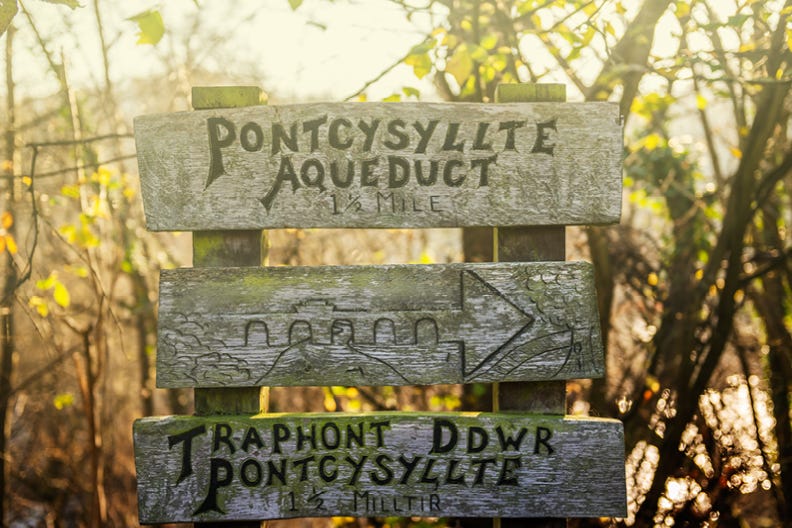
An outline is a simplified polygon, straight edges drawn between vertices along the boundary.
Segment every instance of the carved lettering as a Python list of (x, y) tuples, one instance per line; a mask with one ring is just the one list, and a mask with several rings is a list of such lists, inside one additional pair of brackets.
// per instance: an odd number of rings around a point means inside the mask
[(555, 144), (553, 143), (547, 143), (550, 138), (548, 130), (557, 131), (557, 119), (552, 119), (552, 120), (536, 124), (538, 129), (535, 143), (531, 151), (533, 153), (541, 153), (548, 154), (552, 156), (554, 152)]
[[(271, 122), (266, 136), (262, 124), (252, 121), (244, 123), (239, 130), (239, 144), (244, 152), (255, 153), (263, 151), (268, 141), (274, 173), (268, 184), (268, 189), (260, 201), (267, 213), (271, 212), (285, 184), (295, 193), (314, 189), (322, 194), (331, 186), (336, 189), (345, 189), (356, 185), (362, 188), (390, 189), (430, 187), (440, 184), (449, 188), (472, 186), (480, 189), (489, 186), (498, 162), (498, 152), (518, 151), (518, 131), (529, 128), (525, 120), (485, 121), (466, 123), (460, 121), (444, 122), (438, 119), (408, 123), (399, 118), (385, 120), (377, 118), (353, 120), (343, 117), (330, 118), (325, 113), (297, 122)], [(209, 149), (209, 175), (206, 181), (205, 190), (225, 173), (224, 152), (237, 141), (236, 124), (223, 117), (207, 118)], [(558, 132), (557, 118), (536, 123), (532, 147), (523, 149), (532, 154), (554, 155), (556, 144), (551, 132)], [(356, 144), (361, 153), (375, 153), (364, 158), (348, 156), (343, 160), (333, 157), (303, 157), (307, 153), (313, 153), (330, 149), (341, 152), (349, 152)], [(392, 213), (421, 213), (440, 210), (428, 204), (419, 206), (416, 201), (412, 207), (392, 207), (387, 210)], [(487, 157), (469, 157), (474, 151), (496, 151)], [(460, 158), (434, 157), (435, 153), (459, 153)], [(380, 156), (381, 148), (400, 153), (396, 155)], [(412, 155), (428, 155), (413, 159)], [(353, 212), (366, 210), (355, 208)]]
[[(583, 436), (563, 439), (567, 425), (560, 432), (553, 426), (563, 418), (498, 415), (497, 419), (457, 415), (446, 413), (428, 417), (401, 417), (398, 412), (379, 416), (344, 415), (332, 418), (304, 415), (300, 418), (248, 418), (232, 417), (211, 423), (187, 424), (184, 429), (167, 435), (165, 456), (173, 459), (173, 464), (161, 462), (156, 471), (144, 470), (142, 475), (157, 475), (165, 468), (172, 467), (173, 475), (162, 475), (175, 497), (199, 489), (199, 494), (182, 502), (191, 515), (224, 516), (226, 511), (242, 511), (237, 495), (242, 493), (244, 505), (281, 496), (280, 508), (306, 517), (312, 512), (337, 508), (351, 515), (438, 515), (445, 500), (459, 493), (519, 494), (532, 493), (534, 486), (547, 486), (535, 473), (538, 461), (559, 456), (559, 442), (566, 449), (576, 449)], [(574, 468), (600, 456), (599, 443), (589, 443), (591, 459), (579, 451), (572, 455)]]
[(181, 482), (192, 474), (192, 442), (195, 437), (206, 433), (206, 428), (203, 424), (199, 426), (182, 433), (174, 435), (168, 437), (168, 445), (170, 450), (176, 445), (183, 443), (180, 474), (177, 480), (177, 484)]

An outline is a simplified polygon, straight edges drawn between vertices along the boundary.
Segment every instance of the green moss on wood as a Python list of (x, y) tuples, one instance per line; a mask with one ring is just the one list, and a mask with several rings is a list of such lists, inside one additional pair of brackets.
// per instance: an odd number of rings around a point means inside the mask
[(496, 87), (495, 101), (499, 103), (530, 102), (562, 102), (566, 101), (566, 88), (565, 84), (549, 83), (533, 84), (528, 83), (524, 84), (502, 84)]
[(192, 87), (192, 105), (194, 109), (208, 109), (241, 107), (258, 105), (266, 102), (266, 96), (262, 90), (256, 86), (229, 86), (225, 87)]

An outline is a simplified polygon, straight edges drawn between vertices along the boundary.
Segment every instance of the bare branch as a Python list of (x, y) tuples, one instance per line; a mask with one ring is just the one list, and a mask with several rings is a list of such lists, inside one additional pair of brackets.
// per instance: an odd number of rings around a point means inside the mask
[(31, 142), (26, 144), (27, 147), (39, 148), (42, 147), (65, 146), (71, 146), (77, 144), (84, 144), (111, 139), (128, 138), (134, 138), (133, 134), (126, 133), (122, 134), (108, 134), (74, 140), (60, 140), (45, 142)]
[[(376, 83), (406, 60), (412, 53), (412, 47), (408, 52), (383, 70), (373, 78), (365, 83), (360, 89), (345, 98), (344, 101), (349, 101), (362, 94), (371, 86)], [(431, 35), (427, 35), (422, 43), (428, 43), (431, 39)]]

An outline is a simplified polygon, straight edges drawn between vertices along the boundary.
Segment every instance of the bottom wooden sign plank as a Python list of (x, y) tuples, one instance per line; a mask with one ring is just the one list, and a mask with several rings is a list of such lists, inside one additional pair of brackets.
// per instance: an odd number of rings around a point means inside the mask
[(277, 414), (253, 417), (235, 416), (143, 418), (134, 424), (140, 523), (193, 522), (327, 516), (402, 516), (593, 517), (626, 515), (623, 429), (620, 421), (560, 416), (482, 413)]

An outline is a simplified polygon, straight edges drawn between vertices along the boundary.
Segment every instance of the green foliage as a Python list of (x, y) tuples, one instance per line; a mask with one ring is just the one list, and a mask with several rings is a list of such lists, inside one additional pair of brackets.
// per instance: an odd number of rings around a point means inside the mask
[(433, 67), (433, 63), (429, 53), (433, 48), (433, 41), (430, 40), (413, 47), (404, 60), (405, 64), (413, 67), (413, 72), (418, 79), (421, 79), (430, 73)]

